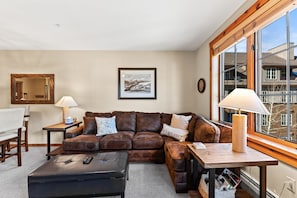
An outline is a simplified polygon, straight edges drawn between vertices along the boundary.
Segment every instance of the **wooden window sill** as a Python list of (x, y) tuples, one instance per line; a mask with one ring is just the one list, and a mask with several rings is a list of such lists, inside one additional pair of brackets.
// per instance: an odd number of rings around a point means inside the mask
[(290, 145), (288, 145), (286, 141), (281, 140), (280, 142), (276, 142), (271, 140), (268, 138), (261, 137), (261, 135), (258, 135), (254, 133), (249, 133), (248, 136), (248, 146), (249, 146), (264, 153), (273, 157), (287, 164), (296, 168), (297, 168), (297, 150), (296, 145), (294, 148), (294, 144)]

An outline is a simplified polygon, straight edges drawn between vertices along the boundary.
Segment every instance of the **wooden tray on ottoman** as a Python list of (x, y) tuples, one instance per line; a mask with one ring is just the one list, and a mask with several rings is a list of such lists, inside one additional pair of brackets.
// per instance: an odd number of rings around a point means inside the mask
[[(30, 198), (57, 197), (72, 197), (70, 196), (79, 197), (103, 196), (112, 195), (120, 195), (124, 198), (125, 187), (128, 176), (128, 152), (104, 152), (106, 153), (86, 154), (58, 155), (28, 175), (28, 192)], [(83, 160), (89, 156), (93, 156), (93, 160), (88, 164), (83, 164)]]

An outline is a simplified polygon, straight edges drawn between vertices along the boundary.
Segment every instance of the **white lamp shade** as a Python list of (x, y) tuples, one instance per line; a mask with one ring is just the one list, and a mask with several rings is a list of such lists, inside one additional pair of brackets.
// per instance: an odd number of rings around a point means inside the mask
[(55, 105), (55, 106), (62, 107), (73, 107), (78, 106), (74, 99), (70, 96), (63, 96)]
[(264, 114), (269, 115), (270, 113), (269, 112), (257, 95), (254, 91), (254, 90), (242, 88), (236, 88), (226, 97), (217, 105), (220, 107), (237, 110), (255, 113)]
[(243, 114), (240, 114), (240, 111), (244, 111), (249, 112), (263, 114), (270, 114), (269, 112), (262, 102), (253, 90), (249, 89), (240, 88), (236, 88), (226, 97), (218, 104), (218, 106), (230, 109), (239, 110), (239, 114), (233, 114), (232, 117), (232, 150), (236, 152), (246, 152), (247, 142), (247, 116)]

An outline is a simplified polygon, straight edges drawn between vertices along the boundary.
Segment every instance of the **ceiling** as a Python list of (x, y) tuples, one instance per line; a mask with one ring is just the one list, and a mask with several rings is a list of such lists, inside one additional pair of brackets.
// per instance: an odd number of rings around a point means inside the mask
[(235, 12), (246, 0), (0, 0), (0, 50), (194, 50), (198, 49), (201, 44), (213, 34), (217, 28)]

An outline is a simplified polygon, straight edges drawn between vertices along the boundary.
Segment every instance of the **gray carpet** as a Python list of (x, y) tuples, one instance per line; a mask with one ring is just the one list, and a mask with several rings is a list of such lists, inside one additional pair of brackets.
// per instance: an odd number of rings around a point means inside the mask
[[(165, 164), (141, 163), (130, 163), (129, 168), (129, 179), (127, 183), (125, 194), (125, 198), (187, 198), (189, 197), (187, 193), (175, 193), (175, 191)], [(28, 152), (22, 152), (22, 161), (23, 165), (20, 167), (17, 166), (17, 160), (15, 156), (8, 159), (3, 163), (0, 162), (0, 198), (28, 198), (27, 181), (27, 175), (47, 161), (45, 155), (46, 151), (46, 147), (30, 147)], [(105, 198), (117, 198), (121, 196), (111, 196)]]

